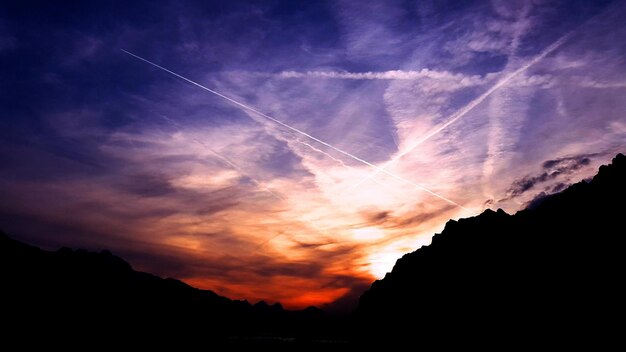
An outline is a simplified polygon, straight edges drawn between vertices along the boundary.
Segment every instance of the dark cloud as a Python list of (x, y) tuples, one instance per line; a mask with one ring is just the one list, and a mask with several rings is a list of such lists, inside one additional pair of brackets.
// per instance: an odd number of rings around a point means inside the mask
[(252, 243), (232, 234), (225, 230), (226, 231), (208, 233), (204, 232), (190, 234), (187, 236), (207, 244), (202, 246), (205, 250), (209, 250), (217, 248), (236, 248), (243, 252), (249, 251), (256, 246)]
[(130, 193), (144, 197), (153, 197), (164, 196), (176, 192), (176, 188), (172, 186), (172, 185), (166, 176), (158, 174), (135, 174), (137, 175), (124, 176), (119, 185), (122, 190)]
[(366, 223), (372, 225), (379, 225), (384, 223), (388, 221), (392, 218), (391, 212), (389, 211), (366, 211), (361, 213), (364, 218)]
[(358, 227), (365, 226), (378, 226), (389, 229), (411, 227), (425, 223), (433, 219), (443, 215), (448, 212), (453, 210), (457, 207), (450, 204), (446, 204), (439, 208), (432, 210), (427, 210), (421, 205), (417, 207), (411, 212), (397, 216), (390, 211), (377, 211), (379, 210), (365, 211), (361, 212), (361, 216), (365, 219), (365, 223), (358, 224)]
[(213, 214), (235, 207), (239, 204), (239, 199), (241, 195), (242, 191), (234, 187), (229, 187), (208, 193), (204, 192), (187, 192), (187, 200), (191, 206), (194, 206), (193, 212), (198, 215), (205, 216)]
[[(501, 201), (517, 197), (532, 189), (536, 186), (543, 183), (556, 179), (560, 177), (569, 175), (591, 163), (591, 158), (600, 154), (584, 154), (581, 155), (548, 160), (542, 163), (543, 171), (536, 175), (529, 175), (515, 181), (507, 191), (507, 197), (501, 200)], [(566, 187), (565, 183), (560, 183), (552, 187), (554, 192), (558, 192)]]
[(418, 212), (394, 219), (393, 224), (387, 227), (394, 228), (402, 228), (429, 222), (431, 220), (437, 217), (439, 217), (448, 212), (456, 209), (456, 206), (451, 204), (447, 204), (444, 206), (434, 211)]
[(504, 199), (510, 199), (518, 196), (531, 189), (537, 184), (556, 177), (560, 174), (558, 173), (553, 173), (549, 174), (544, 172), (536, 176), (525, 176), (524, 178), (514, 181), (512, 185), (507, 192), (508, 198)]
[(541, 166), (545, 169), (568, 169), (575, 170), (583, 166), (588, 165), (593, 157), (600, 155), (599, 153), (594, 153), (590, 154), (584, 154), (576, 156), (559, 158), (545, 161)]
[(333, 240), (332, 240), (320, 242), (304, 242), (300, 241), (294, 240), (296, 248), (309, 249), (314, 248), (318, 248), (330, 245), (335, 244), (338, 242)]
[(556, 193), (561, 191), (567, 188), (570, 185), (567, 183), (558, 183), (555, 185), (551, 187), (550, 193)]

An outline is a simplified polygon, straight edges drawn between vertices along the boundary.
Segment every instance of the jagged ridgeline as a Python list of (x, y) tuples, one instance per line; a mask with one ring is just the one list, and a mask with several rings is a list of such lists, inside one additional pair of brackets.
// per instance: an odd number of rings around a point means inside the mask
[(246, 301), (231, 300), (208, 290), (196, 289), (178, 280), (161, 278), (154, 275), (133, 270), (128, 263), (105, 250), (99, 253), (63, 248), (57, 251), (46, 251), (14, 240), (0, 232), (0, 272), (2, 279), (2, 317), (4, 324), (3, 338), (15, 338), (24, 343), (38, 342), (48, 346), (76, 346), (77, 341), (92, 341), (96, 343), (121, 343), (130, 342), (157, 347), (162, 343), (196, 344), (205, 342), (211, 346), (225, 343), (239, 345), (264, 343), (275, 344), (284, 340), (305, 343), (313, 337), (328, 336), (329, 325), (320, 323), (324, 313), (313, 306), (302, 311), (287, 311), (279, 304), (269, 305), (263, 302), (252, 305)]
[(534, 202), (532, 206), (513, 215), (489, 210), (475, 217), (448, 222), (441, 234), (435, 235), (431, 244), (403, 256), (383, 279), (375, 282), (362, 296), (355, 314), (358, 337), (367, 339), (393, 336), (397, 338), (428, 339), (434, 336), (448, 335), (452, 339), (468, 337), (485, 341), (503, 339), (512, 342), (537, 341), (543, 338), (572, 342), (591, 336), (618, 337), (613, 321), (623, 319), (624, 246), (626, 207), (626, 157), (620, 153), (610, 165), (601, 167), (598, 174), (591, 180), (578, 183), (561, 192)]
[(166, 279), (133, 270), (128, 263), (106, 251), (98, 253), (64, 248), (53, 253), (18, 242), (0, 233), (0, 272), (2, 279), (3, 338), (16, 338), (23, 343), (36, 342), (52, 345), (76, 345), (77, 340), (104, 343), (130, 341), (147, 346), (159, 346), (164, 341), (213, 347), (224, 344), (251, 345), (340, 345), (378, 342), (391, 343), (408, 340), (455, 344), (505, 342), (512, 347), (525, 342), (571, 344), (590, 339), (597, 343), (616, 340), (621, 334), (619, 322), (623, 316), (624, 249), (623, 245), (626, 190), (626, 157), (620, 154), (591, 180), (578, 183), (561, 192), (533, 202), (531, 208), (509, 215), (502, 211), (487, 211), (475, 217), (448, 222), (442, 233), (434, 236), (432, 243), (400, 258), (393, 270), (362, 295), (357, 309), (348, 320), (326, 316), (316, 308), (287, 312), (280, 306), (231, 300), (207, 290), (200, 290), (173, 279)]

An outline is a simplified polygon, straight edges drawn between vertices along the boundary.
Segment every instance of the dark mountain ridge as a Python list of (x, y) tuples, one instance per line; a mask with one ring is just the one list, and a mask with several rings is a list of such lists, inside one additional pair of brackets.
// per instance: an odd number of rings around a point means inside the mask
[(609, 166), (602, 166), (593, 180), (576, 184), (562, 192), (533, 202), (533, 206), (514, 215), (488, 210), (475, 217), (448, 222), (442, 233), (434, 236), (432, 243), (402, 257), (384, 279), (376, 281), (361, 297), (358, 307), (348, 320), (330, 318), (314, 307), (296, 312), (283, 310), (281, 306), (230, 300), (211, 291), (196, 289), (178, 280), (162, 278), (133, 270), (129, 264), (107, 251), (98, 253), (64, 248), (54, 252), (46, 251), (13, 240), (0, 232), (0, 273), (2, 281), (3, 338), (27, 343), (80, 347), (79, 340), (97, 344), (134, 343), (146, 347), (162, 347), (164, 343), (189, 346), (250, 345), (346, 345), (347, 337), (364, 346), (374, 343), (397, 344), (411, 341), (462, 344), (504, 342), (512, 346), (524, 344), (575, 344), (593, 337), (594, 341), (611, 341), (620, 336), (616, 322), (623, 317), (624, 248), (623, 244), (626, 189), (626, 157), (620, 153)]
[(433, 237), (432, 243), (402, 257), (382, 280), (378, 280), (362, 295), (354, 316), (358, 327), (355, 331), (359, 339), (374, 340), (394, 339), (441, 340), (441, 336), (483, 343), (503, 340), (513, 343), (545, 341), (575, 343), (591, 336), (600, 336), (604, 339), (618, 338), (612, 321), (623, 316), (624, 253), (626, 182), (626, 157), (619, 153), (610, 165), (601, 167), (598, 174), (590, 181), (578, 183), (561, 192), (533, 202), (533, 206), (509, 216), (503, 210), (488, 210), (475, 217), (448, 222), (442, 232)]
[[(196, 289), (178, 280), (161, 278), (154, 275), (133, 270), (128, 263), (105, 250), (99, 253), (63, 248), (57, 251), (46, 251), (12, 239), (0, 232), (0, 273), (2, 280), (2, 315), (6, 327), (3, 336), (36, 336), (69, 343), (77, 339), (93, 341), (130, 341), (150, 345), (164, 342), (195, 343), (206, 340), (212, 345), (221, 344), (275, 343), (286, 341), (308, 343), (313, 336), (327, 336), (320, 325), (324, 313), (313, 307), (300, 311), (287, 311), (279, 304), (269, 305), (262, 301), (254, 305), (244, 301), (231, 300), (208, 290)], [(32, 341), (27, 337), (22, 341)]]

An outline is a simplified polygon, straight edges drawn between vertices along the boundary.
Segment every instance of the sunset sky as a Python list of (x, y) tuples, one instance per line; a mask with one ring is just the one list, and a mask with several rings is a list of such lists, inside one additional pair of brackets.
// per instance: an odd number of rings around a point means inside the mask
[[(53, 250), (63, 246), (96, 250), (108, 249), (141, 270), (176, 278), (234, 299), (278, 301), (290, 309), (352, 299), (392, 268), (397, 258), (428, 243), (448, 220), (475, 215), (488, 208), (516, 212), (539, 195), (553, 193), (594, 174), (598, 167), (626, 148), (626, 1), (349, 1), (213, 1), (53, 2), (9, 1), (0, 3), (0, 228), (17, 239)], [(183, 79), (134, 56), (143, 58), (187, 79)]]

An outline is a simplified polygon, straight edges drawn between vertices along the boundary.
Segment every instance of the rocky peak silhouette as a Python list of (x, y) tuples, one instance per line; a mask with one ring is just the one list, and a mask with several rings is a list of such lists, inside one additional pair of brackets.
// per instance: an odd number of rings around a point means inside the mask
[(624, 294), (620, 279), (624, 276), (623, 246), (626, 187), (626, 157), (619, 153), (610, 165), (601, 167), (597, 175), (589, 182), (582, 181), (557, 194), (535, 201), (532, 207), (510, 215), (501, 210), (487, 210), (475, 217), (448, 222), (442, 232), (433, 237), (432, 243), (402, 257), (384, 278), (373, 283), (370, 289), (362, 295), (355, 314), (356, 337), (363, 340), (410, 339), (435, 340), (443, 336), (484, 342), (506, 340), (511, 342), (534, 341), (579, 341), (584, 336), (618, 337), (606, 316), (620, 313)]
[(79, 340), (139, 343), (143, 346), (162, 347), (160, 343), (195, 344), (205, 341), (212, 346), (224, 344), (241, 345), (257, 344), (260, 338), (263, 344), (280, 345), (286, 341), (308, 343), (313, 337), (328, 336), (329, 327), (318, 319), (311, 319), (311, 310), (287, 311), (278, 303), (270, 305), (262, 301), (254, 305), (244, 301), (230, 300), (211, 291), (196, 289), (178, 280), (161, 278), (151, 274), (136, 271), (126, 262), (108, 251), (94, 252), (64, 248), (54, 252), (42, 250), (12, 239), (0, 231), (0, 275), (2, 283), (3, 318), (7, 323), (3, 336), (18, 338), (21, 344), (35, 341), (23, 336), (37, 336), (70, 345)]

